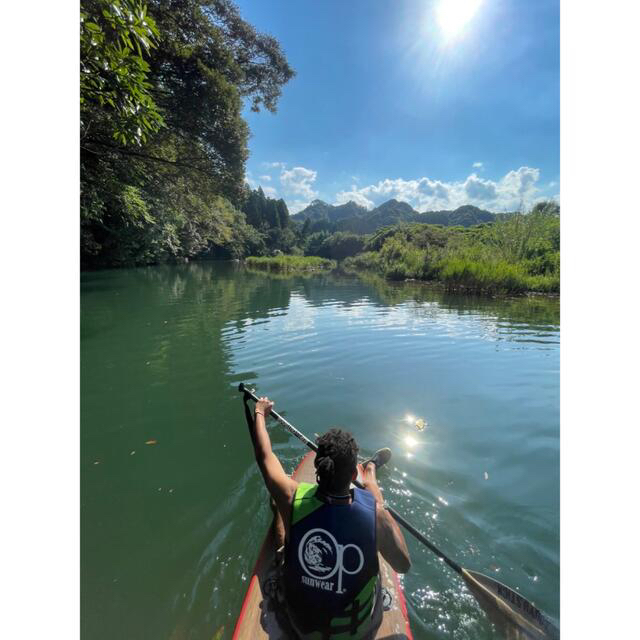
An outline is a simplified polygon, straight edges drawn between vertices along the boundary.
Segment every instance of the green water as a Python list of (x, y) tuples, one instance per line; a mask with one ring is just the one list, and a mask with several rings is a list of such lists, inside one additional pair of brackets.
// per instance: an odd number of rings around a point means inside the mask
[[(364, 454), (389, 445), (395, 455), (379, 479), (389, 502), (461, 565), (484, 572), (519, 590), (557, 621), (559, 617), (559, 302), (542, 298), (499, 300), (447, 295), (417, 284), (399, 284), (334, 275), (283, 278), (249, 272), (228, 262), (83, 273), (81, 284), (81, 626), (84, 639), (210, 640), (224, 627), (221, 637), (230, 638), (270, 515), (263, 484), (253, 459), (236, 385), (244, 380), (272, 398), (292, 423), (310, 436), (336, 424), (352, 430)], [(458, 577), (408, 535), (413, 566), (404, 583), (415, 638), (481, 639), (498, 637)], [(276, 425), (271, 428), (271, 442), (289, 472), (304, 453), (302, 444)], [(404, 419), (409, 414), (429, 424), (421, 433)]]

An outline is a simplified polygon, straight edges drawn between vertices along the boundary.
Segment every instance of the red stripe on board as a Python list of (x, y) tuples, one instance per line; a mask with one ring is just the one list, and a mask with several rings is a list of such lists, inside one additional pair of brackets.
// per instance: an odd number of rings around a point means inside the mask
[(236, 634), (238, 633), (245, 615), (250, 598), (251, 592), (257, 582), (257, 576), (255, 570), (251, 580), (243, 602), (242, 607), (233, 632), (232, 640), (236, 639)]
[(400, 583), (397, 573), (393, 570), (393, 575), (394, 583), (396, 588), (396, 592), (398, 596), (400, 602), (401, 610), (405, 619), (406, 627), (406, 634), (409, 640), (413, 640), (413, 637), (409, 622), (408, 612), (404, 595), (403, 589)]

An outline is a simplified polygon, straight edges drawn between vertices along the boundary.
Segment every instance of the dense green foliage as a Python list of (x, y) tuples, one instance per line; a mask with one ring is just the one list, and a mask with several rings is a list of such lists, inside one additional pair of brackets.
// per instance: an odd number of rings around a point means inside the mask
[[(168, 260), (182, 260), (205, 253), (235, 256), (265, 252), (270, 240), (268, 234), (249, 224), (241, 210), (248, 193), (244, 184), (248, 129), (241, 114), (245, 98), (253, 109), (275, 110), (282, 86), (293, 74), (277, 42), (243, 21), (230, 0), (116, 0), (81, 0), (81, 257), (83, 266), (91, 267), (146, 264)], [(283, 238), (282, 246), (293, 248), (293, 240)]]
[(345, 268), (372, 270), (392, 279), (411, 279), (442, 282), (447, 288), (487, 293), (522, 293), (526, 291), (559, 292), (560, 246), (559, 211), (555, 204), (541, 204), (527, 214), (516, 214), (495, 222), (468, 228), (448, 228), (421, 224), (401, 225), (381, 230), (368, 240), (362, 253), (345, 261)]
[(289, 224), (289, 214), (287, 206), (283, 199), (277, 200), (266, 197), (261, 187), (254, 191), (251, 191), (242, 208), (246, 216), (248, 223), (257, 228), (286, 228)]
[(342, 260), (348, 257), (353, 256), (362, 251), (366, 243), (366, 237), (346, 232), (338, 232), (333, 234), (323, 231), (310, 234), (310, 235), (304, 239), (305, 251), (305, 255), (315, 255), (335, 260)]
[(287, 255), (281, 255), (272, 257), (248, 257), (245, 264), (250, 268), (276, 272), (285, 272), (308, 271), (328, 269), (332, 269), (336, 267), (336, 262), (324, 258)]
[(81, 61), (80, 87), (81, 126), (85, 137), (90, 128), (100, 127), (111, 130), (113, 139), (121, 144), (145, 142), (148, 133), (157, 131), (165, 123), (151, 93), (151, 85), (148, 79), (150, 67), (143, 54), (148, 54), (156, 46), (158, 31), (152, 17), (147, 14), (147, 8), (141, 0), (114, 0), (107, 2), (96, 0), (86, 0), (82, 5), (80, 16), (80, 39)]

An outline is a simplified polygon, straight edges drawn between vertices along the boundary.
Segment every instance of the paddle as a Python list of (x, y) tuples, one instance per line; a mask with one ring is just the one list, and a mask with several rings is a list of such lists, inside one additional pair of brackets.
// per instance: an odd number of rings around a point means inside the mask
[[(514, 590), (486, 575), (462, 567), (443, 553), (418, 530), (386, 503), (385, 508), (397, 522), (447, 564), (462, 577), (473, 594), (492, 620), (498, 624), (505, 618), (523, 631), (530, 637), (542, 640), (558, 640), (560, 631), (530, 602)], [(270, 415), (288, 431), (317, 453), (318, 446), (310, 440), (273, 409), (270, 410)], [(248, 398), (256, 402), (259, 400), (254, 391), (246, 387), (244, 383), (240, 383), (238, 390), (244, 394), (245, 408), (247, 420), (251, 420), (250, 412), (246, 403)], [(357, 479), (354, 483), (358, 488), (365, 488)]]

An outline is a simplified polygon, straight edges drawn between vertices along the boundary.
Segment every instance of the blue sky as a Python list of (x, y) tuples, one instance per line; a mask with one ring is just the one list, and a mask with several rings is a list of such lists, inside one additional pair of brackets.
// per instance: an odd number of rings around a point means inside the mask
[(285, 198), (291, 212), (297, 212), (316, 197), (332, 204), (353, 200), (370, 208), (392, 198), (407, 201), (419, 211), (454, 208), (467, 202), (494, 211), (512, 210), (559, 194), (559, 0), (383, 0), (237, 0), (241, 15), (259, 30), (276, 36), (297, 76), (284, 87), (277, 114), (245, 112), (252, 132), (246, 178), (253, 187), (260, 184), (268, 195)]

